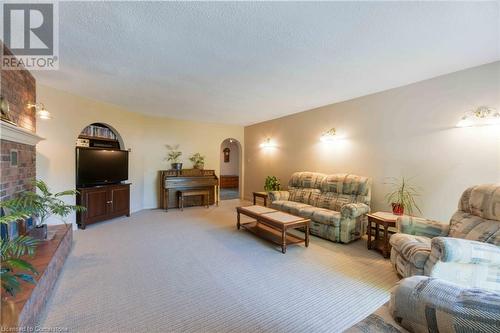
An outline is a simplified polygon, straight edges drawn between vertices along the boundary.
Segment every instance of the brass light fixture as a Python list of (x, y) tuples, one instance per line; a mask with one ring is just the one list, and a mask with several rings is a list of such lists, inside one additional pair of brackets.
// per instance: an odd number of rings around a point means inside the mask
[(336, 129), (334, 128), (332, 128), (322, 134), (320, 138), (320, 141), (325, 142), (331, 142), (336, 141), (338, 137), (337, 138)]
[(260, 144), (260, 147), (263, 148), (272, 148), (276, 147), (276, 144), (273, 142), (272, 142), (270, 138), (267, 138), (264, 142)]
[(40, 119), (47, 120), (52, 119), (52, 117), (49, 111), (46, 110), (44, 105), (45, 104), (41, 103), (32, 104), (31, 103), (26, 106), (29, 108), (30, 108), (34, 107), (36, 111), (36, 116), (40, 118)]
[(496, 125), (500, 125), (500, 112), (495, 109), (491, 107), (484, 106), (480, 106), (474, 110), (466, 112), (460, 120), (456, 126), (458, 127), (481, 126)]

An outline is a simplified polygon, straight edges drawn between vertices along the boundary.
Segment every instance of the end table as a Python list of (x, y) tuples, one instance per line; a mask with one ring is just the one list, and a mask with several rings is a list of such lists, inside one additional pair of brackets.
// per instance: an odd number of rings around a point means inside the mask
[[(389, 228), (395, 228), (397, 219), (400, 216), (387, 212), (377, 212), (375, 213), (367, 214), (368, 219), (368, 223), (367, 234), (368, 238), (367, 245), (368, 249), (373, 249), (381, 252), (385, 259), (390, 256), (390, 250), (391, 250), (389, 242), (390, 233), (395, 233), (389, 231)], [(380, 232), (381, 226), (383, 229), (383, 234), (381, 238)], [(374, 238), (372, 241), (372, 234), (374, 230)]]
[(267, 199), (268, 195), (267, 192), (253, 192), (253, 204), (256, 205), (256, 199), (257, 197), (262, 198), (264, 202), (264, 206), (268, 207), (267, 206)]

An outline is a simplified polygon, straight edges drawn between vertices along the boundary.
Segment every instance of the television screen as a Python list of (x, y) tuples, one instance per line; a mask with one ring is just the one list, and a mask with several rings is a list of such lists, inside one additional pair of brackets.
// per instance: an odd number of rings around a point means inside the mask
[(78, 147), (76, 154), (76, 180), (77, 186), (84, 186), (108, 184), (113, 183), (117, 183), (128, 179), (128, 151), (104, 149), (86, 148)]

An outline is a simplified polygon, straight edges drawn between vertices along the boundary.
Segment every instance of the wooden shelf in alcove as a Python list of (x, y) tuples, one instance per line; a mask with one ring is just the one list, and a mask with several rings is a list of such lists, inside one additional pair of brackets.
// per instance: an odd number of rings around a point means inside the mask
[(83, 139), (98, 140), (103, 141), (118, 142), (118, 140), (114, 139), (107, 138), (103, 137), (93, 136), (79, 135), (78, 139)]

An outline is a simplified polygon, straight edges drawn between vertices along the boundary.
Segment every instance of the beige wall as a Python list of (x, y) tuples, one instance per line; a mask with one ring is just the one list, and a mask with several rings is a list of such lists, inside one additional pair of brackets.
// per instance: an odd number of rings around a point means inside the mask
[[(46, 181), (55, 190), (74, 188), (75, 184), (75, 140), (82, 129), (90, 123), (97, 122), (109, 124), (119, 132), (127, 149), (131, 148), (129, 171), (129, 180), (132, 184), (131, 189), (131, 208), (132, 212), (147, 208), (154, 208), (158, 206), (158, 170), (169, 168), (165, 159), (166, 153), (165, 144), (179, 143), (184, 154), (182, 160), (187, 168), (192, 166), (188, 159), (192, 153), (199, 152), (206, 157), (205, 169), (215, 169), (218, 175), (220, 166), (219, 160), (220, 146), (225, 137), (233, 137), (243, 143), (243, 127), (239, 126), (175, 120), (171, 119), (145, 116), (108, 104), (81, 97), (42, 85), (37, 85), (37, 101), (42, 102), (53, 116), (52, 120), (38, 122), (37, 133), (46, 139), (37, 145), (37, 177)], [(67, 220), (74, 221), (74, 215)]]
[[(496, 126), (464, 128), (454, 127), (463, 113), (482, 104), (500, 109), (500, 61), (402, 87), (249, 126), (245, 128), (245, 198), (250, 198), (251, 191), (262, 190), (265, 176), (276, 175), (285, 185), (292, 172), (302, 170), (317, 171), (327, 173), (347, 172), (373, 177), (373, 210), (390, 209), (383, 199), (388, 187), (382, 183), (389, 177), (413, 177), (413, 181), (422, 188), (421, 206), (424, 216), (447, 221), (455, 210), (461, 193), (468, 186), (481, 183), (500, 183), (500, 128)], [(334, 126), (345, 139), (332, 143), (319, 142), (320, 134)], [(268, 136), (277, 144), (276, 148), (260, 148), (259, 146)]]
[[(239, 155), (239, 145), (236, 141), (230, 142), (228, 138), (221, 144), (220, 155), (220, 163), (221, 175), (239, 175), (240, 156)], [(223, 150), (228, 147), (230, 150), (229, 162), (224, 162), (224, 155)]]

